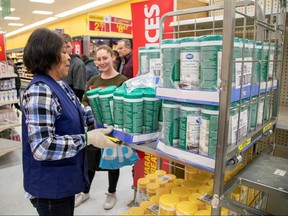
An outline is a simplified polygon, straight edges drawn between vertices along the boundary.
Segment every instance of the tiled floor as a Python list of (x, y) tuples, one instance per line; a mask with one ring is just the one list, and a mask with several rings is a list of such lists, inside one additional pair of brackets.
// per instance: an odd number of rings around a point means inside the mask
[[(24, 193), (22, 181), (23, 181), (21, 155), (21, 148), (12, 152), (6, 154), (0, 157), (0, 188), (1, 194), (0, 211), (0, 215), (37, 215), (36, 210), (32, 206), (28, 199), (24, 198)], [(131, 187), (133, 182), (132, 175), (132, 166), (127, 166), (120, 169), (120, 178), (118, 183), (117, 192), (118, 201), (113, 209), (109, 210), (104, 210), (102, 206), (104, 201), (108, 186), (108, 172), (97, 172), (91, 187), (90, 199), (75, 209), (75, 215), (118, 215), (121, 213), (127, 212), (129, 208), (127, 205), (133, 200), (134, 191)]]

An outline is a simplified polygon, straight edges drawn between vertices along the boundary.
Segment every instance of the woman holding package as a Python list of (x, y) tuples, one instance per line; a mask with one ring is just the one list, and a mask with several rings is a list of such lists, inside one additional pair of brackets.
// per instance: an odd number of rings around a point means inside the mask
[[(112, 85), (121, 86), (123, 82), (127, 80), (125, 76), (119, 73), (114, 69), (113, 64), (113, 52), (111, 48), (107, 45), (103, 45), (98, 48), (96, 52), (96, 56), (95, 60), (98, 67), (101, 72), (100, 75), (95, 76), (90, 79), (87, 85), (87, 90), (92, 88), (103, 87)], [(103, 206), (104, 209), (108, 210), (112, 208), (115, 204), (117, 200), (116, 195), (116, 189), (120, 173), (119, 169), (114, 170), (108, 170), (108, 176), (109, 186), (107, 196)], [(100, 161), (101, 155), (101, 151), (95, 147), (89, 146), (87, 147), (88, 165), (88, 174), (91, 184), (96, 170), (103, 170), (98, 167)], [(75, 201), (75, 207), (79, 206), (83, 202), (90, 198), (89, 193), (90, 187), (88, 184), (84, 191), (76, 196)], [(89, 106), (89, 102), (86, 93), (83, 98), (82, 102), (85, 106)]]
[(22, 106), (22, 133), (24, 185), (25, 195), (31, 202), (36, 209), (39, 215), (65, 215), (69, 216), (74, 214), (75, 195), (83, 190), (85, 186), (89, 184), (87, 173), (86, 156), (84, 148), (88, 143), (98, 147), (114, 147), (118, 146), (106, 138), (104, 134), (110, 133), (112, 129), (108, 128), (103, 130), (96, 129), (85, 133), (85, 124), (93, 124), (93, 119), (91, 109), (85, 109), (69, 86), (61, 80), (68, 74), (70, 58), (66, 51), (66, 44), (62, 37), (58, 34), (48, 29), (40, 28), (34, 31), (30, 36), (24, 50), (24, 63), (28, 70), (35, 75), (24, 92)]

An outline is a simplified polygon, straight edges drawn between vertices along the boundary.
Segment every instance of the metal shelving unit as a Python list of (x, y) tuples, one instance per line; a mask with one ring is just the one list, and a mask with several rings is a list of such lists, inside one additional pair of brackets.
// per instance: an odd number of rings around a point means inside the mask
[[(287, 178), (287, 160), (264, 154), (259, 155), (229, 182), (224, 185), (224, 173), (231, 166), (240, 163), (247, 150), (253, 148), (256, 141), (270, 136), (275, 130), (277, 122), (279, 126), (282, 122), (278, 120), (279, 106), (279, 84), (281, 80), (286, 17), (286, 0), (276, 0), (268, 7), (264, 2), (248, 0), (244, 1), (224, 0), (222, 5), (214, 5), (171, 12), (164, 15), (161, 19), (160, 37), (163, 41), (166, 35), (172, 34), (174, 38), (178, 38), (190, 36), (200, 36), (210, 34), (218, 34), (223, 35), (222, 56), (221, 73), (220, 78), (221, 82), (217, 92), (212, 93), (199, 91), (192, 91), (180, 89), (172, 89), (158, 88), (158, 94), (156, 93), (159, 98), (183, 102), (205, 104), (202, 97), (199, 101), (199, 93), (211, 98), (208, 104), (219, 105), (219, 118), (216, 153), (214, 172), (214, 188), (211, 203), (213, 215), (219, 215), (222, 206), (237, 214), (247, 215), (252, 214), (258, 215), (275, 214), (271, 208), (271, 201), (270, 197), (279, 196), (287, 200), (288, 189)], [(254, 96), (251, 92), (244, 103), (242, 92), (244, 86), (240, 85), (240, 95), (239, 104), (247, 104), (250, 110), (252, 97), (262, 94), (266, 97), (272, 97), (271, 102), (264, 102), (269, 108), (269, 119), (264, 121), (253, 130), (248, 126), (247, 134), (237, 140), (236, 145), (227, 148), (229, 133), (229, 115), (231, 108), (233, 90), (232, 85), (232, 68), (235, 63), (242, 63), (241, 75), (243, 75), (243, 66), (251, 62), (253, 72), (257, 63), (261, 65), (260, 77), (263, 72), (262, 64), (266, 63), (273, 65), (271, 80), (258, 83), (258, 91)], [(234, 37), (239, 37), (253, 40), (253, 58), (257, 41), (272, 43), (276, 46), (273, 59), (264, 60), (247, 60), (243, 56), (241, 61), (233, 59)], [(169, 152), (173, 152), (173, 148), (168, 146), (168, 152), (159, 152), (154, 144), (137, 145), (133, 148), (143, 151), (186, 165), (196, 166), (211, 172), (200, 164), (192, 164), (180, 158), (173, 157)], [(241, 191), (246, 192), (247, 202), (231, 199), (231, 194), (238, 187), (242, 187)], [(196, 15), (201, 12), (208, 12), (212, 17), (187, 20), (181, 20), (181, 15)], [(169, 17), (173, 17), (173, 32), (164, 32), (164, 22)], [(268, 89), (268, 82), (274, 83), (272, 89)], [(217, 11), (223, 11), (223, 16), (215, 15)], [(250, 125), (251, 118), (248, 116), (248, 125)], [(238, 114), (238, 124), (240, 118), (240, 114)], [(215, 100), (215, 94), (219, 96)], [(279, 170), (275, 174), (275, 168)], [(253, 13), (250, 12), (253, 7)]]

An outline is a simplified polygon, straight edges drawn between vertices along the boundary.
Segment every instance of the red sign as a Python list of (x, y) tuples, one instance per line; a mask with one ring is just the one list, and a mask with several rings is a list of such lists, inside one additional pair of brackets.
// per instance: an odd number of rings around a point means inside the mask
[(73, 51), (71, 51), (75, 54), (77, 54), (81, 56), (82, 54), (82, 42), (80, 41), (73, 41), (73, 46), (72, 44), (73, 48)]
[(123, 33), (127, 34), (131, 34), (132, 32), (132, 24), (131, 20), (115, 17), (111, 17), (111, 32)]
[[(133, 27), (133, 68), (133, 75), (135, 76), (138, 72), (138, 48), (143, 47), (148, 44), (152, 44), (159, 43), (160, 33), (159, 31), (160, 27), (160, 19), (164, 14), (168, 12), (173, 11), (174, 7), (173, 2), (175, 0), (152, 0), (148, 1), (134, 3), (131, 4), (132, 17)], [(166, 19), (164, 26), (164, 32), (172, 32), (174, 28), (169, 25), (173, 21), (172, 16)]]
[(6, 56), (5, 43), (5, 39), (4, 34), (0, 34), (0, 61), (6, 61)]
[(88, 14), (87, 17), (88, 21), (88, 25), (89, 31), (97, 31), (106, 32), (110, 32), (110, 17), (106, 16), (92, 14)]
[[(158, 158), (155, 156), (144, 152), (138, 151), (137, 152), (140, 160), (135, 163), (134, 165), (133, 182), (133, 186), (136, 187), (137, 187), (137, 183), (138, 179), (143, 177), (147, 175), (147, 174), (154, 173), (157, 168), (157, 164)], [(168, 174), (169, 167), (167, 162), (169, 161), (162, 159), (163, 161), (161, 169), (165, 170)], [(165, 164), (164, 162), (165, 160)]]

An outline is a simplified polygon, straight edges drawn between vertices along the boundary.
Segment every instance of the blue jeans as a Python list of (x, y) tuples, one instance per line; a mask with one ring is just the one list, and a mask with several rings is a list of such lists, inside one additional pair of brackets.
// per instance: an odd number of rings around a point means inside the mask
[(75, 196), (70, 197), (58, 199), (49, 199), (35, 198), (30, 200), (33, 205), (36, 209), (39, 215), (40, 216), (73, 216), (74, 214), (74, 206)]

